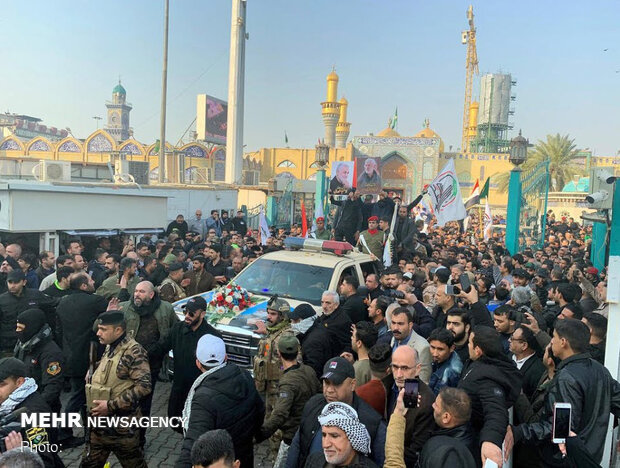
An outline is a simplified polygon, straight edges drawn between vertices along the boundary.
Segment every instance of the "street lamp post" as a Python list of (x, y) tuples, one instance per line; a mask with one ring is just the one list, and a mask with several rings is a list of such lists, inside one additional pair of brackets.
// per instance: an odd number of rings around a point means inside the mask
[(326, 182), (325, 169), (329, 162), (329, 146), (323, 142), (315, 146), (315, 163), (317, 167), (316, 178), (315, 203), (314, 210), (314, 219), (321, 214), (324, 216), (323, 209), (324, 201), (324, 197), (326, 193)]
[(527, 149), (529, 145), (529, 141), (523, 137), (520, 130), (519, 135), (511, 140), (510, 145), (510, 152), (509, 161), (516, 166), (510, 171), (508, 203), (506, 222), (506, 247), (512, 255), (517, 254), (519, 247), (520, 216), (522, 189), (521, 174), (522, 170), (519, 166), (523, 164), (527, 159)]

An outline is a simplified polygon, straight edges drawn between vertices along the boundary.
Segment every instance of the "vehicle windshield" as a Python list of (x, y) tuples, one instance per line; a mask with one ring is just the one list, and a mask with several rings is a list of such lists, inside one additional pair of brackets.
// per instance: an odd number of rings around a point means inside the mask
[(329, 286), (333, 272), (332, 268), (314, 266), (306, 264), (259, 258), (249, 266), (234, 279), (235, 283), (245, 288), (251, 293), (271, 296), (276, 294), (280, 297), (294, 299), (319, 306), (322, 294)]

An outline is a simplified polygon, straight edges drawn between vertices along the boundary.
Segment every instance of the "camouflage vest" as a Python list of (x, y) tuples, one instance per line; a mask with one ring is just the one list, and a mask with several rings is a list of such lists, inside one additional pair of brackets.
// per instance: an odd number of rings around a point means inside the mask
[(186, 296), (185, 290), (177, 283), (169, 277), (166, 277), (159, 287), (158, 288), (158, 292), (161, 292), (161, 288), (165, 285), (168, 284), (172, 285), (173, 288), (175, 292), (175, 297), (179, 300), (185, 298)]
[(93, 374), (91, 383), (86, 385), (86, 393), (87, 405), (89, 412), (92, 408), (93, 404), (93, 400), (104, 400), (109, 401), (117, 398), (120, 394), (134, 386), (134, 382), (129, 379), (120, 379), (117, 375), (117, 368), (121, 358), (128, 349), (137, 344), (134, 339), (129, 337), (124, 340), (125, 342), (118, 345), (114, 351), (114, 355), (110, 357), (108, 352), (109, 346), (107, 346), (99, 365)]
[(281, 366), (281, 362), (278, 356), (277, 349), (279, 338), (287, 333), (292, 334), (289, 321), (286, 320), (275, 326), (273, 331), (259, 342), (257, 355), (254, 359), (253, 369), (256, 386), (259, 392), (266, 391), (268, 382), (278, 382), (282, 373)]

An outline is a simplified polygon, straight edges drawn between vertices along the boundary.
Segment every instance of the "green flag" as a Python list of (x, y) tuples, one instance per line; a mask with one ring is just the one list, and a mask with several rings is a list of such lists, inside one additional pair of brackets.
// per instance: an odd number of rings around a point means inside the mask
[(288, 145), (289, 139), (288, 141), (288, 136), (286, 130), (285, 131), (285, 144)]
[(155, 145), (153, 151), (154, 154), (158, 154), (160, 151), (160, 141), (158, 138), (155, 143)]
[(488, 198), (489, 192), (489, 184), (490, 178), (489, 176), (486, 180), (484, 185), (480, 193), (480, 194), (479, 198), (482, 199)]
[(392, 129), (396, 129), (398, 121), (398, 113), (397, 108), (396, 106), (394, 117), (392, 118), (390, 128)]

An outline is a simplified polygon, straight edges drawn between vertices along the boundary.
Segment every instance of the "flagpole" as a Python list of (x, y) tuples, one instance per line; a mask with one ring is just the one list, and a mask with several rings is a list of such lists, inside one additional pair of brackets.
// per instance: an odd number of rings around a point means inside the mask
[(483, 226), (484, 222), (482, 214), (481, 206), (479, 203), (478, 208), (479, 219), (480, 229), (480, 238), (483, 238), (484, 228)]

